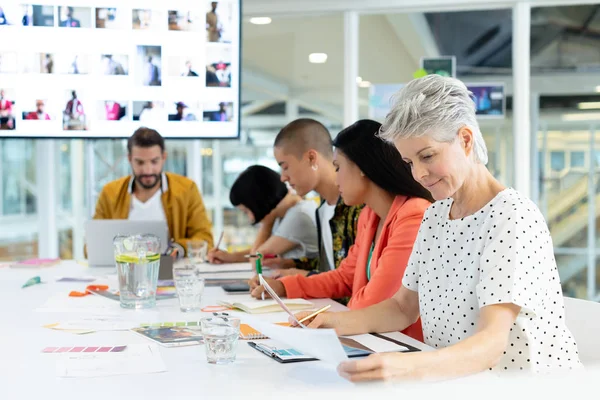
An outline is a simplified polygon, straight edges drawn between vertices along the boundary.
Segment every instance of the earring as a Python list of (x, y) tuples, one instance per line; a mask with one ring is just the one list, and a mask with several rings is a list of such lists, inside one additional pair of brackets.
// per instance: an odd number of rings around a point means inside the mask
[(317, 171), (318, 169), (318, 165), (314, 164), (311, 166), (312, 170)]
[(360, 174), (363, 178), (365, 175), (361, 170)]

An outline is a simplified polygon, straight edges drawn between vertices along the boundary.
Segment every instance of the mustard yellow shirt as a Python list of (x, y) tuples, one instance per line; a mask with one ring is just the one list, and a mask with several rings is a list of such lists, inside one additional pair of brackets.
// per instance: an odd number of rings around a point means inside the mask
[[(163, 190), (161, 199), (166, 217), (170, 236), (185, 249), (187, 239), (207, 240), (209, 248), (213, 248), (212, 224), (208, 218), (202, 198), (196, 184), (191, 180), (183, 176), (171, 173), (165, 173), (167, 181), (167, 190)], [(127, 219), (131, 206), (131, 176), (126, 176), (106, 184), (103, 188), (96, 205), (94, 219)]]

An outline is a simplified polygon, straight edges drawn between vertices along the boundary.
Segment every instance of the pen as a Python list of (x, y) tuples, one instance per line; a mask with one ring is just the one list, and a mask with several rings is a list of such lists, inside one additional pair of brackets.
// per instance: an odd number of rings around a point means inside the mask
[(331, 307), (331, 305), (327, 305), (298, 321), (300, 323), (302, 323), (309, 319), (314, 317), (319, 314), (327, 310)]
[[(277, 258), (277, 255), (275, 254), (266, 254), (262, 255), (263, 260), (264, 259), (270, 259)], [(246, 258), (257, 258), (259, 254), (259, 253), (255, 254), (250, 254), (243, 256)]]
[(222, 241), (224, 235), (224, 231), (222, 231), (218, 241), (217, 240), (217, 245), (216, 243), (215, 249), (217, 249), (217, 251)]
[[(261, 262), (263, 257), (261, 253), (257, 253), (256, 256), (255, 264), (256, 272), (258, 276), (262, 276), (262, 264)], [(261, 299), (263, 300), (265, 299), (264, 294), (264, 289), (263, 292), (261, 294)]]

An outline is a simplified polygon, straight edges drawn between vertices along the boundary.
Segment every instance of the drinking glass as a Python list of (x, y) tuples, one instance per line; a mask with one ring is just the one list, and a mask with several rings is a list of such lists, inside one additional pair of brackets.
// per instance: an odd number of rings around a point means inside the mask
[(187, 252), (188, 258), (191, 264), (200, 264), (206, 262), (207, 258), (208, 246), (208, 242), (203, 240), (188, 240), (187, 243)]
[(206, 317), (201, 319), (201, 328), (204, 339), (207, 361), (213, 364), (228, 364), (235, 361), (240, 328), (240, 319), (227, 316), (215, 316), (211, 317)]
[(205, 285), (205, 279), (199, 276), (197, 269), (194, 265), (175, 265), (173, 268), (173, 278), (179, 300), (181, 311), (185, 312), (196, 311), (200, 311), (201, 305), (201, 300)]
[(157, 236), (149, 234), (136, 235), (117, 235), (113, 241), (115, 259), (119, 283), (120, 305), (124, 308), (133, 309), (150, 308), (156, 305), (156, 291), (160, 260), (160, 241)]

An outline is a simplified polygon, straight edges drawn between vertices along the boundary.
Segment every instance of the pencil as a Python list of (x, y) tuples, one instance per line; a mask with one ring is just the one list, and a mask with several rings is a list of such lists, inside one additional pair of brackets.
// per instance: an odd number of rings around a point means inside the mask
[(215, 247), (215, 249), (219, 250), (218, 249), (222, 241), (224, 235), (224, 231), (222, 231), (218, 241)]
[(305, 317), (298, 321), (298, 322), (302, 323), (309, 319), (314, 317), (319, 314), (327, 310), (331, 307), (331, 305), (327, 305)]

